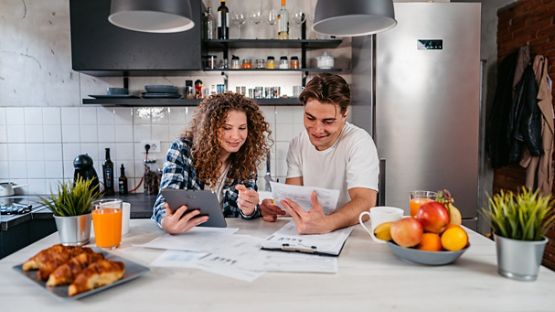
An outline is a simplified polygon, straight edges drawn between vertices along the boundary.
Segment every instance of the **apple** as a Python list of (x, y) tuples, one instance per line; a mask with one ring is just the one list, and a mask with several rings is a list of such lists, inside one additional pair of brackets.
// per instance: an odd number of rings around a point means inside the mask
[(450, 224), (450, 214), (446, 207), (442, 204), (435, 201), (431, 201), (421, 206), (417, 213), (415, 217), (422, 225), (424, 229), (424, 231), (439, 234), (444, 231), (446, 227)]
[(406, 217), (392, 223), (390, 232), (392, 238), (394, 242), (403, 247), (412, 247), (418, 245), (421, 241), (423, 233), (423, 229), (422, 225), (419, 221), (414, 218), (410, 217)]

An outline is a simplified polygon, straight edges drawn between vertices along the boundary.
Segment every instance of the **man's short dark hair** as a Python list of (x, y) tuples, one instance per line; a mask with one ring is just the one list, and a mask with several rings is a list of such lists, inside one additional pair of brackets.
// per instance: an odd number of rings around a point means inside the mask
[(350, 88), (344, 79), (338, 75), (327, 73), (323, 73), (316, 76), (309, 81), (299, 97), (300, 101), (306, 106), (307, 101), (311, 99), (317, 100), (322, 103), (337, 104), (339, 105), (341, 114), (345, 114), (350, 103)]

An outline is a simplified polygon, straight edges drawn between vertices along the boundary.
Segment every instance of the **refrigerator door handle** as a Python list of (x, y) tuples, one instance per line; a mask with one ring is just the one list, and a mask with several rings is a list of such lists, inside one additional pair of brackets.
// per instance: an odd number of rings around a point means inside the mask
[(377, 202), (377, 206), (385, 206), (385, 195), (386, 186), (385, 188), (386, 178), (386, 160), (385, 158), (381, 158), (380, 160), (379, 158), (379, 172), (378, 191)]

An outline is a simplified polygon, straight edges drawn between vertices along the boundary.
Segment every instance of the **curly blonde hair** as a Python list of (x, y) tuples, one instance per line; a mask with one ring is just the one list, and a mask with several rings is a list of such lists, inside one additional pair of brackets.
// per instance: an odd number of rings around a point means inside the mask
[(271, 131), (258, 105), (253, 100), (246, 98), (242, 94), (228, 93), (213, 95), (202, 101), (193, 116), (191, 126), (182, 133), (181, 138), (192, 141), (192, 148), (193, 164), (200, 180), (210, 185), (216, 184), (219, 175), (221, 163), (219, 158), (221, 149), (218, 139), (218, 130), (224, 126), (229, 111), (238, 111), (246, 113), (248, 133), (245, 143), (241, 147), (238, 152), (232, 153), (228, 159), (230, 166), (228, 176), (242, 180), (253, 178), (253, 174), (264, 157), (269, 150), (271, 140), (270, 136)]

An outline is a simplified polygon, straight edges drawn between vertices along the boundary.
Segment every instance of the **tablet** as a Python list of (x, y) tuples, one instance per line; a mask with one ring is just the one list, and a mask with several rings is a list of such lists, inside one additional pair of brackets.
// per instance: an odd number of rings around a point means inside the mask
[(215, 193), (205, 190), (195, 190), (173, 189), (163, 189), (161, 192), (166, 201), (174, 212), (176, 210), (182, 205), (187, 205), (189, 209), (200, 209), (200, 216), (205, 215), (209, 216), (208, 221), (199, 225), (199, 226), (214, 227), (227, 227), (227, 225), (222, 210)]

